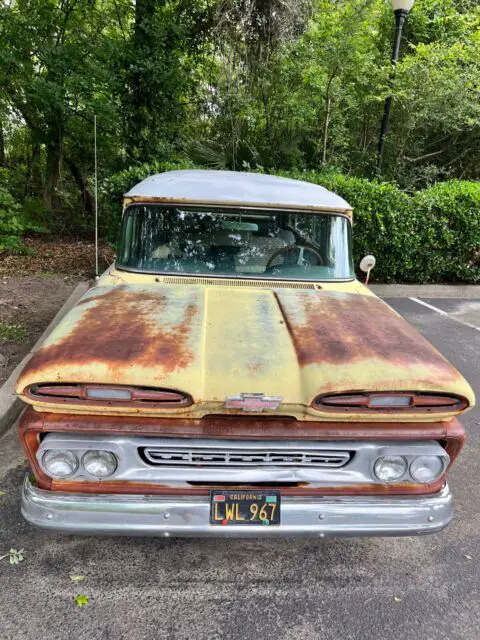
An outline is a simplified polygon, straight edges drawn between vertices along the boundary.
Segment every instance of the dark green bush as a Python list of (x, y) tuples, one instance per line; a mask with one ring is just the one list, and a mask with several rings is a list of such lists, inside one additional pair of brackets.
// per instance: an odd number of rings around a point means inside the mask
[(0, 187), (0, 249), (19, 249), (21, 246), (21, 236), (24, 230), (21, 219), (21, 205), (19, 205), (9, 191), (5, 187)]
[(436, 185), (416, 193), (412, 200), (417, 219), (417, 229), (420, 245), (414, 258), (413, 280), (420, 282), (424, 281), (433, 282), (439, 281), (480, 283), (480, 182), (448, 181)]
[(377, 265), (372, 273), (373, 280), (379, 282), (413, 282), (418, 283), (451, 282), (480, 282), (480, 183), (465, 181), (447, 181), (409, 195), (391, 183), (382, 183), (331, 173), (299, 172), (281, 172), (286, 176), (320, 184), (342, 196), (354, 208), (354, 256), (356, 265), (363, 255), (371, 253), (377, 257)]
[(319, 184), (343, 197), (354, 208), (354, 248), (354, 259), (356, 266), (364, 255), (374, 254), (377, 259), (377, 265), (372, 275), (377, 281), (388, 282), (404, 279), (406, 272), (412, 268), (409, 256), (415, 217), (411, 204), (411, 198), (391, 183), (381, 183), (365, 179), (346, 176), (336, 173), (294, 172), (284, 172), (282, 175)]
[[(330, 172), (296, 171), (282, 172), (278, 175), (320, 184), (344, 198), (354, 208), (354, 258), (356, 266), (365, 254), (374, 254), (378, 263), (371, 278), (377, 282), (414, 282), (418, 283), (441, 282), (480, 282), (480, 183), (456, 181), (444, 182), (410, 195), (391, 183), (373, 181)], [(161, 162), (134, 167), (113, 175), (101, 184), (103, 229), (108, 240), (116, 242), (121, 214), (121, 200), (124, 193), (147, 176), (172, 169), (191, 169), (195, 166), (188, 162), (165, 163)]]
[(5, 187), (0, 186), (0, 250), (6, 249), (16, 251), (20, 251), (24, 248), (22, 244), (22, 236), (27, 231), (41, 231), (42, 229), (26, 215), (22, 207)]

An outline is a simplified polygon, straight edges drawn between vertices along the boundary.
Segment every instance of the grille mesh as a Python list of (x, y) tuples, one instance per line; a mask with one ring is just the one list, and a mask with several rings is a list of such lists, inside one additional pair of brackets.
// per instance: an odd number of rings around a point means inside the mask
[(305, 451), (278, 449), (270, 449), (263, 451), (256, 449), (232, 449), (167, 447), (143, 447), (140, 451), (141, 456), (152, 466), (163, 467), (215, 468), (254, 467), (302, 467), (325, 468), (339, 468), (345, 466), (350, 459), (351, 455), (349, 451), (311, 450)]
[(302, 289), (315, 290), (322, 289), (319, 284), (307, 282), (295, 282), (277, 281), (257, 280), (237, 279), (207, 278), (172, 276), (165, 276), (160, 280), (166, 284), (183, 284), (206, 285), (237, 287), (244, 287), (259, 288), (276, 289), (280, 288), (289, 289)]

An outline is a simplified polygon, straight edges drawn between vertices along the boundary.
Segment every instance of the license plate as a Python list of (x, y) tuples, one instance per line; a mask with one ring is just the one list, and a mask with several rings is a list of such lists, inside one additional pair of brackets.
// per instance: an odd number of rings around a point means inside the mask
[(272, 526), (280, 524), (280, 492), (272, 490), (259, 491), (229, 490), (212, 490), (210, 494), (211, 503), (210, 514), (210, 524), (219, 526), (240, 525)]

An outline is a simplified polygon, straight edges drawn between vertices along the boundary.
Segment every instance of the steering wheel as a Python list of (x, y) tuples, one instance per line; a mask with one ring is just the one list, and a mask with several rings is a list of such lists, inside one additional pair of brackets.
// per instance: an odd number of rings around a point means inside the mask
[(303, 245), (297, 245), (293, 246), (289, 246), (283, 247), (275, 251), (270, 258), (266, 266), (266, 271), (272, 267), (272, 264), (277, 257), (283, 253), (298, 251), (298, 256), (295, 262), (296, 266), (306, 266), (308, 263), (305, 261), (304, 256), (305, 251), (312, 253), (316, 257), (317, 261), (317, 265), (322, 265), (324, 264), (322, 256), (314, 249), (310, 247)]

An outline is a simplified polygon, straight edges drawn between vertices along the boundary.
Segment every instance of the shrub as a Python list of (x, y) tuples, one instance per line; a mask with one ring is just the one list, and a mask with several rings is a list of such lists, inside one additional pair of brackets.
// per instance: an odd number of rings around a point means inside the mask
[(480, 282), (480, 183), (465, 181), (446, 181), (410, 195), (405, 193), (392, 183), (382, 183), (331, 173), (301, 172), (283, 172), (282, 175), (321, 184), (344, 198), (354, 208), (354, 257), (356, 266), (363, 255), (371, 253), (377, 257), (377, 266), (371, 275), (376, 282), (414, 282), (418, 283), (439, 282)]
[(190, 169), (195, 168), (193, 164), (187, 160), (183, 162), (158, 162), (148, 163), (132, 167), (116, 173), (102, 181), (99, 187), (99, 196), (101, 200), (102, 215), (99, 218), (99, 224), (102, 232), (107, 241), (114, 244), (118, 241), (119, 230), (122, 212), (122, 199), (125, 193), (139, 182), (149, 176), (155, 174), (177, 169)]
[(421, 243), (415, 258), (414, 280), (419, 281), (480, 282), (480, 182), (448, 181), (417, 192), (412, 200), (418, 221), (418, 233)]
[[(480, 183), (463, 181), (447, 181), (409, 195), (393, 183), (381, 182), (347, 176), (334, 172), (296, 171), (277, 171), (278, 175), (320, 184), (344, 198), (354, 208), (354, 258), (356, 266), (365, 254), (374, 254), (378, 263), (371, 278), (378, 282), (480, 282)], [(103, 230), (107, 240), (116, 241), (121, 217), (121, 200), (124, 193), (147, 176), (169, 170), (195, 168), (191, 162), (160, 162), (133, 167), (115, 174), (101, 184)]]
[(403, 279), (406, 272), (412, 268), (409, 258), (412, 234), (415, 218), (411, 206), (411, 198), (393, 184), (346, 176), (336, 173), (294, 172), (282, 173), (282, 175), (319, 184), (343, 197), (353, 208), (354, 229), (353, 233), (354, 243), (353, 249), (355, 266), (365, 254), (374, 254), (377, 259), (377, 266), (372, 274), (377, 281), (388, 282)]
[(25, 230), (21, 217), (21, 205), (17, 203), (9, 191), (5, 187), (0, 187), (0, 249), (19, 249), (21, 246), (21, 236)]

